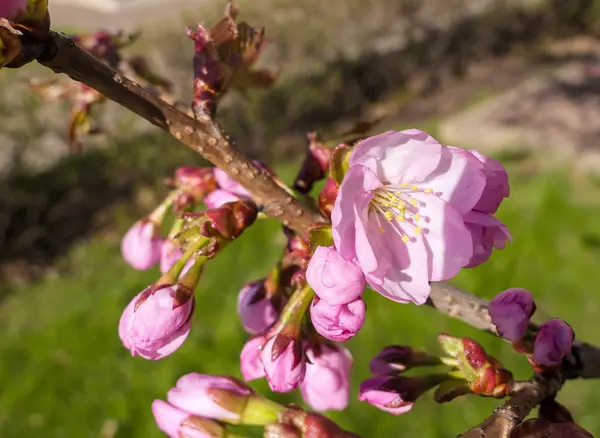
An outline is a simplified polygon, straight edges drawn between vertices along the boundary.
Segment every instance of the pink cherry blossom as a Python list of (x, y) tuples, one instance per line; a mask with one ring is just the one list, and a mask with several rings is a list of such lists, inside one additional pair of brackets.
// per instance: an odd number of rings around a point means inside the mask
[(414, 405), (415, 398), (407, 400), (403, 399), (401, 392), (401, 388), (395, 388), (399, 385), (396, 384), (397, 378), (385, 376), (378, 376), (365, 380), (360, 384), (359, 395), (359, 400), (364, 401), (382, 410), (395, 415), (400, 415), (410, 411)]
[(183, 343), (189, 334), (194, 306), (194, 298), (190, 299), (183, 305), (173, 308), (174, 300), (178, 285), (164, 285), (149, 294), (149, 288), (140, 293), (131, 301), (122, 314), (119, 324), (119, 335), (125, 347), (131, 351), (132, 355), (138, 355), (146, 359), (158, 360), (176, 351)]
[[(210, 438), (215, 436), (202, 432), (195, 427), (186, 425), (184, 422), (192, 417), (189, 413), (179, 409), (164, 401), (160, 400), (155, 400), (152, 404), (152, 411), (159, 429), (171, 438), (179, 438), (183, 436), (190, 438)], [(217, 423), (214, 424), (215, 428), (219, 427)]]
[(210, 375), (195, 373), (191, 373), (181, 377), (177, 382), (176, 387), (171, 389), (168, 393), (167, 398), (168, 402), (174, 406), (191, 414), (223, 421), (236, 422), (240, 419), (240, 413), (227, 410), (217, 402), (218, 398), (213, 396), (211, 392), (216, 389), (223, 390), (233, 395), (246, 396), (250, 395), (250, 390), (234, 380), (227, 377)]
[(526, 334), (530, 318), (535, 310), (535, 306), (531, 292), (525, 289), (517, 288), (512, 288), (504, 291), (499, 294), (490, 302), (488, 311), (491, 318), (492, 322), (496, 327), (500, 336), (512, 342), (519, 342)]
[(138, 270), (145, 270), (149, 269), (159, 262), (161, 257), (161, 252), (162, 240), (160, 235), (160, 231), (154, 223), (147, 220), (142, 220), (137, 222), (127, 231), (122, 240), (121, 247), (122, 256), (132, 267)]
[(279, 392), (289, 392), (296, 388), (304, 379), (306, 368), (306, 361), (304, 353), (298, 341), (291, 341), (276, 354), (274, 354), (274, 345), (279, 336), (274, 336), (263, 345), (260, 352), (260, 358), (263, 365), (268, 383), (272, 391)]
[(490, 258), (493, 249), (504, 249), (507, 241), (513, 241), (508, 229), (505, 225), (494, 217), (488, 214), (476, 211), (472, 211), (464, 215), (464, 220), (467, 227), (471, 233), (473, 244), (473, 256), (466, 268), (472, 268), (486, 261)]
[(248, 198), (252, 195), (240, 184), (227, 175), (224, 171), (217, 167), (214, 167), (214, 175), (218, 185), (220, 188), (228, 192), (243, 198)]
[(355, 262), (345, 260), (333, 247), (328, 247), (318, 246), (315, 251), (309, 262), (306, 273), (306, 279), (308, 283), (319, 297), (331, 305), (336, 305), (345, 304), (355, 300), (361, 295), (365, 287), (365, 278), (360, 268)]
[(349, 303), (335, 306), (330, 306), (326, 301), (315, 296), (310, 308), (310, 314), (313, 325), (317, 332), (324, 337), (333, 341), (342, 342), (352, 338), (362, 327), (365, 320), (366, 306), (364, 300), (360, 297)]
[(565, 322), (556, 318), (554, 318), (541, 325), (534, 342), (533, 361), (538, 364), (548, 366), (558, 365), (566, 355), (570, 353), (574, 337), (574, 333), (571, 327)]
[(260, 359), (260, 350), (265, 341), (264, 337), (260, 336), (256, 336), (248, 340), (241, 351), (240, 360), (241, 372), (245, 381), (253, 380), (265, 377), (265, 372), (264, 367)]
[(348, 406), (350, 387), (350, 373), (353, 360), (349, 351), (341, 347), (333, 347), (321, 343), (318, 350), (307, 349), (307, 355), (308, 359), (305, 377), (300, 386), (302, 397), (311, 408), (318, 411), (333, 410), (343, 410)]
[(510, 193), (508, 175), (502, 164), (496, 160), (485, 156), (475, 150), (468, 151), (483, 163), (483, 169), (486, 179), (486, 185), (479, 200), (473, 209), (484, 213), (495, 214), (504, 198), (509, 196)]
[(0, 0), (0, 17), (6, 18), (7, 20), (11, 20), (15, 18), (20, 14), (26, 11), (27, 7), (27, 0)]
[(216, 189), (208, 194), (203, 201), (206, 206), (211, 209), (220, 207), (225, 204), (230, 202), (234, 202), (243, 198), (229, 191), (220, 189)]
[(266, 292), (263, 279), (249, 283), (240, 290), (238, 297), (237, 308), (245, 330), (250, 334), (255, 334), (265, 331), (278, 318), (279, 313), (270, 299), (266, 296)]
[(343, 180), (332, 213), (332, 223), (335, 246), (345, 260), (357, 260), (370, 286), (383, 295), (397, 302), (422, 304), (427, 300), (430, 290), (429, 282), (449, 279), (470, 262), (473, 254), (473, 245), (471, 235), (464, 222), (463, 215), (471, 211), (480, 198), (486, 183), (482, 162), (469, 152), (456, 148), (443, 146), (425, 132), (413, 129), (398, 132), (390, 131), (364, 140), (355, 147), (350, 159), (350, 167)]

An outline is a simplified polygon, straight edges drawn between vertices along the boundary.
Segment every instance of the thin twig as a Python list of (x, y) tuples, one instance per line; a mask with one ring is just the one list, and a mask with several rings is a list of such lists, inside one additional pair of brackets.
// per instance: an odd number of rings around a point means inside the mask
[(494, 410), (493, 414), (481, 423), (463, 434), (459, 435), (459, 438), (508, 438), (513, 428), (522, 422), (533, 409), (543, 401), (556, 395), (562, 386), (565, 380), (561, 372), (557, 371), (544, 376), (540, 375), (536, 375), (531, 381), (517, 382), (513, 385), (512, 394), (510, 398), (503, 404)]
[[(67, 74), (70, 78), (83, 83), (130, 110), (167, 132), (223, 170), (231, 177), (249, 190), (256, 202), (265, 206), (264, 213), (280, 220), (284, 225), (301, 234), (312, 224), (324, 220), (318, 213), (292, 196), (275, 182), (268, 174), (257, 167), (233, 146), (229, 138), (215, 121), (208, 117), (192, 118), (145, 90), (137, 84), (104, 64), (81, 48), (71, 38), (59, 33), (51, 32), (44, 52), (38, 61), (55, 72)], [(495, 328), (491, 322), (487, 309), (488, 301), (472, 295), (446, 283), (433, 283), (428, 305), (443, 313), (458, 319), (476, 328), (495, 333)], [(600, 378), (600, 348), (584, 343), (577, 343), (569, 360), (569, 370), (565, 378)]]

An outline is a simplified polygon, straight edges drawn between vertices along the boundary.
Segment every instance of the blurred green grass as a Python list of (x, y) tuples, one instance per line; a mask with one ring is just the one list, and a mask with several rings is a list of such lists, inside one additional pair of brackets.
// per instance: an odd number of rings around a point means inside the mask
[[(161, 437), (151, 417), (150, 402), (163, 396), (181, 374), (195, 371), (240, 376), (237, 357), (246, 337), (235, 313), (237, 291), (248, 281), (265, 275), (279, 256), (284, 243), (275, 221), (261, 221), (210, 263), (197, 294), (198, 303), (191, 334), (182, 349), (158, 363), (130, 357), (117, 337), (117, 325), (122, 309), (134, 295), (157, 277), (157, 271), (135, 272), (120, 259), (118, 233), (93, 237), (77, 245), (58, 264), (62, 275), (48, 275), (32, 284), (14, 286), (0, 306), (0, 436), (5, 438), (42, 436), (50, 438), (79, 437)], [(600, 336), (593, 322), (600, 314), (596, 286), (600, 281), (600, 232), (597, 227), (600, 210), (600, 188), (590, 183), (573, 182), (568, 174), (511, 172), (512, 194), (501, 209), (499, 216), (509, 225), (515, 240), (505, 251), (496, 252), (488, 264), (461, 273), (454, 283), (486, 298), (507, 287), (524, 287), (534, 291), (542, 317), (559, 316), (571, 323), (580, 339), (600, 343)], [(348, 411), (330, 414), (341, 425), (366, 437), (451, 437), (482, 420), (499, 401), (467, 397), (445, 405), (437, 405), (425, 395), (410, 413), (396, 418), (357, 401), (358, 383), (368, 376), (368, 360), (387, 344), (398, 343), (436, 350), (435, 335), (442, 331), (477, 338), (521, 378), (528, 377), (527, 364), (504, 343), (427, 308), (391, 303), (373, 292), (367, 292), (368, 316), (363, 330), (348, 344), (355, 358), (352, 401)], [(570, 382), (559, 396), (585, 428), (600, 435), (600, 417), (596, 416), (598, 382)], [(293, 395), (277, 396), (280, 401), (300, 401)], [(118, 226), (120, 233), (129, 225), (123, 221)], [(255, 386), (266, 392), (264, 381)]]

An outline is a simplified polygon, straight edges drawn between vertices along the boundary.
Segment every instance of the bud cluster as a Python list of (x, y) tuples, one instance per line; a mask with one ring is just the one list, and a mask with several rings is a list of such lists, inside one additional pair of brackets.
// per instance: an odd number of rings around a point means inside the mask
[(530, 325), (530, 320), (536, 309), (532, 294), (528, 290), (517, 288), (505, 290), (499, 294), (490, 302), (489, 309), (490, 316), (500, 336), (512, 342), (515, 349), (523, 354), (527, 355), (528, 359), (537, 371), (558, 366), (571, 351), (574, 335), (572, 328), (562, 320), (553, 318), (537, 327)]

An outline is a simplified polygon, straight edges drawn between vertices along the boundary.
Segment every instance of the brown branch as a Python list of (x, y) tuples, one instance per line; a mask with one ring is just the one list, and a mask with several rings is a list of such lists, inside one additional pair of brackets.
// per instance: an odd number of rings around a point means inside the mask
[(109, 67), (78, 46), (72, 39), (62, 34), (51, 31), (45, 52), (37, 60), (43, 65), (51, 69), (56, 73), (65, 73), (72, 79), (83, 83), (132, 111), (170, 134), (214, 164), (224, 170), (228, 175), (248, 189), (257, 203), (265, 207), (264, 211), (267, 215), (275, 217), (298, 233), (302, 233), (313, 223), (323, 221), (322, 217), (316, 212), (308, 208), (284, 190), (265, 172), (260, 169), (236, 149), (217, 123), (209, 117), (192, 118), (145, 90), (137, 84)]
[(471, 429), (463, 434), (459, 435), (459, 438), (508, 438), (513, 428), (522, 422), (533, 409), (543, 401), (547, 399), (552, 398), (556, 395), (562, 386), (565, 380), (563, 374), (559, 371), (544, 376), (536, 375), (531, 381), (519, 382), (514, 383), (511, 393), (511, 397), (503, 404), (495, 409), (494, 413), (480, 424)]
[[(43, 55), (37, 59), (40, 63), (58, 73), (65, 73), (71, 78), (94, 89), (172, 135), (186, 145), (223, 170), (230, 176), (249, 190), (257, 203), (265, 206), (265, 213), (280, 220), (283, 224), (301, 234), (312, 224), (324, 220), (319, 214), (293, 197), (281, 187), (266, 173), (257, 167), (234, 147), (230, 140), (217, 123), (208, 117), (196, 119), (192, 118), (145, 90), (137, 84), (104, 64), (78, 46), (70, 37), (51, 31)], [(479, 329), (495, 333), (495, 328), (491, 322), (487, 309), (488, 301), (472, 295), (446, 283), (433, 283), (428, 304), (442, 313), (447, 314)], [(583, 377), (587, 378), (600, 377), (600, 349), (589, 344), (577, 343), (569, 360), (570, 366), (567, 378)]]

